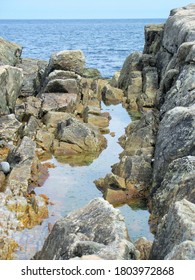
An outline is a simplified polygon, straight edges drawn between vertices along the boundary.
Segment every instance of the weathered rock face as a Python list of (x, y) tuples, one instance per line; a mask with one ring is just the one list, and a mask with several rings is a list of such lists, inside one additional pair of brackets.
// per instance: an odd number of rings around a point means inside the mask
[(56, 223), (53, 228), (50, 234), (46, 240), (42, 250), (35, 255), (33, 259), (42, 260), (52, 259), (61, 260), (65, 260), (76, 257), (81, 257), (85, 255), (95, 255), (103, 259), (136, 259), (136, 254), (135, 249), (132, 243), (128, 239), (126, 228), (123, 218), (120, 213), (104, 200), (99, 198), (92, 201), (85, 207), (70, 214)]
[(56, 133), (56, 137), (60, 142), (64, 142), (75, 147), (72, 149), (78, 152), (82, 152), (82, 151), (91, 153), (100, 151), (101, 150), (106, 146), (106, 139), (94, 128), (80, 122), (73, 118), (69, 118), (69, 119), (63, 122), (59, 123), (57, 129)]
[[(195, 228), (195, 205), (184, 199), (175, 203), (170, 209), (167, 215), (165, 215), (158, 229), (155, 240), (153, 244), (152, 251), (150, 257), (152, 259), (168, 259), (173, 257), (173, 255), (179, 256), (179, 259), (195, 259), (194, 251), (195, 252), (194, 248), (195, 234), (194, 236)], [(189, 247), (190, 245), (190, 250), (183, 251), (183, 247)], [(186, 243), (183, 242), (188, 242), (188, 246)], [(169, 253), (169, 257), (167, 256)]]
[(157, 54), (157, 53), (160, 49), (162, 41), (164, 28), (164, 24), (161, 24), (157, 25), (146, 25), (145, 28), (145, 40), (144, 53), (155, 55)]
[(109, 85), (104, 86), (104, 88), (102, 90), (102, 98), (105, 104), (109, 105), (112, 104), (117, 104), (122, 102), (124, 97), (124, 94), (122, 90), (115, 88), (108, 84)]
[(32, 96), (28, 96), (30, 97), (22, 98), (18, 98), (16, 103), (15, 110), (15, 114), (18, 120), (26, 122), (27, 121), (28, 121), (31, 116), (33, 116), (38, 119), (40, 117), (41, 113), (42, 100), (39, 98)]
[(17, 67), (23, 70), (23, 75), (24, 75), (22, 87), (20, 96), (33, 96), (37, 95), (41, 87), (41, 86), (45, 72), (47, 66), (47, 62), (45, 61), (38, 60), (26, 58), (23, 58), (17, 65)]
[(7, 65), (5, 66), (0, 66), (0, 116), (6, 114), (13, 113), (15, 109), (16, 100), (19, 96), (22, 84), (22, 81), (23, 77), (21, 69), (13, 67)]
[(14, 114), (9, 114), (11, 115), (2, 116), (0, 119), (0, 136), (1, 140), (17, 142), (20, 138), (20, 133), (22, 129), (22, 123), (20, 122), (16, 119)]
[(189, 156), (185, 157), (179, 158), (171, 162), (165, 175), (160, 187), (158, 189), (153, 198), (154, 203), (152, 209), (152, 214), (159, 220), (166, 214), (170, 206), (176, 202), (181, 200), (185, 198), (191, 203), (195, 203), (195, 192), (194, 188), (195, 182), (195, 157)]
[(9, 176), (7, 185), (14, 195), (21, 195), (21, 196), (26, 194), (28, 190), (28, 188), (31, 178), (32, 167), (34, 162), (36, 145), (32, 140), (27, 137), (24, 137), (19, 147), (10, 155), (8, 159), (13, 167)]
[(9, 65), (14, 66), (20, 61), (20, 57), (22, 52), (22, 47), (15, 43), (6, 41), (6, 40), (0, 37), (0, 65)]
[(77, 102), (78, 98), (77, 94), (73, 93), (69, 94), (65, 93), (46, 93), (41, 95), (41, 99), (43, 100), (41, 111), (44, 114), (51, 111), (68, 112), (74, 112)]
[(186, 156), (195, 154), (194, 142), (195, 138), (195, 107), (193, 106), (188, 108), (182, 107), (177, 107), (167, 112), (160, 124), (159, 129), (156, 146), (155, 155), (152, 192), (154, 192), (160, 185), (167, 170), (169, 163), (178, 158)]
[(65, 51), (62, 51), (55, 54), (51, 57), (48, 68), (49, 68), (49, 72), (51, 72), (54, 70), (59, 70), (72, 71), (76, 73), (77, 74), (82, 75), (84, 71), (85, 62), (85, 58), (83, 52), (78, 50), (72, 51), (67, 51), (69, 50)]

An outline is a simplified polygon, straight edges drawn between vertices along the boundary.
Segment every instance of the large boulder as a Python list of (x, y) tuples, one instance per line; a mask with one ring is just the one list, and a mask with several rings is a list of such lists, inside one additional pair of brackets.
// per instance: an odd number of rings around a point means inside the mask
[[(194, 234), (195, 230), (195, 204), (191, 203), (184, 199), (183, 200), (176, 202), (169, 210), (168, 214), (164, 216), (161, 223), (158, 228), (152, 248), (150, 256), (150, 259), (164, 259), (173, 258), (170, 256), (175, 255), (179, 256), (179, 259), (189, 259), (194, 260), (195, 256), (194, 244), (195, 238)], [(188, 242), (187, 250), (183, 251), (184, 242)], [(166, 255), (170, 254), (169, 257)], [(189, 246), (191, 248), (189, 251)]]
[(41, 251), (34, 256), (34, 259), (39, 260), (50, 260), (54, 259), (59, 260), (65, 260), (76, 257), (81, 257), (85, 255), (96, 255), (103, 259), (136, 259), (136, 253), (133, 244), (128, 240), (127, 231), (124, 220), (119, 211), (113, 208), (109, 203), (102, 199), (98, 198), (93, 200), (87, 205), (81, 209), (77, 210), (66, 217), (58, 221), (54, 226), (50, 234), (46, 240)]
[(21, 62), (17, 64), (17, 67), (23, 70), (23, 73), (24, 77), (20, 96), (32, 96), (37, 95), (41, 87), (47, 65), (47, 62), (45, 61), (38, 60), (26, 58), (23, 58)]
[(58, 124), (56, 134), (56, 138), (61, 142), (65, 142), (65, 143), (74, 145), (82, 151), (92, 153), (101, 151), (106, 145), (106, 139), (93, 127), (87, 124), (84, 124), (73, 118), (70, 118)]
[(52, 55), (49, 62), (49, 67), (48, 65), (49, 72), (52, 72), (54, 70), (59, 70), (72, 71), (76, 73), (77, 74), (82, 75), (84, 71), (85, 63), (85, 58), (83, 52), (79, 50), (65, 50)]
[(16, 99), (18, 98), (21, 89), (23, 77), (22, 70), (18, 68), (6, 65), (7, 66), (0, 66), (0, 115), (4, 115), (6, 114), (13, 113), (15, 110)]
[(0, 65), (9, 65), (14, 66), (20, 61), (20, 57), (22, 52), (22, 47), (15, 43), (6, 41), (6, 40), (0, 37)]
[(153, 176), (153, 182), (152, 193), (154, 193), (159, 187), (163, 179), (169, 165), (173, 160), (186, 156), (190, 155), (194, 156), (195, 154), (194, 142), (195, 138), (195, 106), (188, 107), (190, 108), (182, 107), (177, 107), (167, 112), (164, 117), (160, 124), (157, 139), (155, 153), (154, 167)]

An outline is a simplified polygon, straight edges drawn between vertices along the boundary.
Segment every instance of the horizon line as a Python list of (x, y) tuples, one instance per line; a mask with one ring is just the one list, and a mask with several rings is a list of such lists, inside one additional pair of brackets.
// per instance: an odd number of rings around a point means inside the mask
[(159, 17), (147, 17), (141, 18), (141, 17), (139, 18), (36, 18), (38, 19), (34, 18), (27, 18), (29, 19), (21, 18), (23, 19), (15, 18), (10, 18), (0, 19), (0, 21), (7, 20), (19, 20), (17, 21), (22, 20), (131, 20), (148, 19), (163, 19), (163, 20), (167, 18)]

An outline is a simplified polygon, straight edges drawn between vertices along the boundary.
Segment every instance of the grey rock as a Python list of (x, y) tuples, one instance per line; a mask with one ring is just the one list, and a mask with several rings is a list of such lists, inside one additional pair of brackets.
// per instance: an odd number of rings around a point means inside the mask
[[(195, 204), (191, 203), (184, 199), (177, 202), (170, 208), (168, 213), (163, 217), (162, 221), (159, 226), (152, 248), (150, 256), (150, 259), (164, 259), (168, 257), (166, 256), (172, 252), (173, 255), (175, 246), (183, 246), (182, 242), (189, 241), (195, 242)], [(186, 255), (190, 255), (193, 260), (195, 257), (194, 252), (194, 245), (192, 245), (193, 251), (186, 251)], [(182, 258), (184, 259), (184, 255)]]
[(174, 247), (172, 251), (165, 257), (165, 260), (194, 260), (195, 254), (195, 241), (185, 241), (180, 244)]
[(58, 221), (54, 226), (50, 234), (46, 240), (41, 251), (34, 256), (34, 259), (39, 260), (43, 259), (44, 260), (48, 259), (65, 260), (86, 255), (94, 255), (94, 254), (103, 259), (135, 259), (136, 257), (135, 249), (133, 245), (128, 239), (126, 228), (124, 220), (119, 211), (113, 208), (109, 203), (102, 199), (98, 198), (93, 200), (86, 206), (69, 214), (68, 216)]
[(31, 116), (34, 116), (35, 118), (39, 118), (41, 114), (41, 111), (42, 101), (40, 98), (32, 96), (29, 96), (25, 98), (18, 98), (16, 103), (15, 110), (15, 114), (18, 120), (27, 122)]
[(44, 92), (53, 93), (73, 93), (78, 94), (79, 92), (79, 88), (76, 80), (74, 79), (54, 79), (50, 81), (49, 81), (44, 90)]
[(94, 78), (98, 79), (96, 78), (101, 78), (101, 74), (99, 70), (95, 68), (85, 68), (83, 74), (81, 75), (85, 78)]
[(85, 58), (83, 52), (79, 50), (65, 50), (52, 55), (49, 62), (48, 71), (49, 73), (53, 71), (54, 70), (59, 70), (72, 71), (76, 73), (77, 74), (82, 75), (84, 71), (85, 62)]
[(179, 158), (171, 162), (168, 168), (160, 187), (159, 187), (152, 200), (153, 202), (152, 212), (153, 216), (157, 216), (160, 223), (162, 217), (167, 213), (172, 204), (185, 198), (190, 202), (195, 203), (195, 188), (194, 190), (195, 182), (195, 157), (187, 156), (188, 157)]
[(20, 63), (17, 64), (17, 67), (23, 70), (23, 75), (24, 75), (22, 87), (20, 96), (33, 96), (37, 95), (41, 87), (45, 74), (46, 68), (48, 63), (45, 61), (38, 60), (26, 58), (23, 58)]
[(161, 46), (162, 42), (164, 28), (164, 24), (157, 24), (155, 25), (146, 25), (145, 28), (145, 40), (144, 53), (147, 54), (151, 54), (155, 55), (159, 50)]
[(77, 146), (84, 151), (92, 153), (97, 152), (101, 150), (106, 146), (106, 139), (93, 127), (87, 124), (84, 124), (80, 122), (73, 118), (69, 118), (69, 119), (63, 122), (59, 123), (57, 127), (56, 138), (60, 141), (75, 145)]
[(0, 66), (0, 115), (3, 115), (13, 113), (15, 109), (16, 100), (19, 96), (22, 84), (23, 75), (22, 74), (22, 70), (18, 68), (5, 65), (7, 66)]
[(173, 109), (177, 106), (181, 106), (186, 107), (190, 106), (195, 103), (195, 65), (189, 64), (191, 65), (188, 65), (184, 66), (172, 88), (166, 94), (164, 103), (161, 107), (161, 111), (160, 109), (161, 115), (162, 115), (169, 110)]
[(75, 107), (78, 102), (78, 95), (75, 93), (68, 93), (70, 94), (64, 93), (46, 93), (41, 95), (42, 102), (42, 106), (41, 109), (42, 114), (53, 111), (60, 112), (68, 112), (73, 113), (75, 109)]
[(195, 148), (194, 144), (195, 138), (195, 106), (187, 107), (177, 107), (167, 112), (164, 117), (160, 124), (157, 139), (155, 152), (155, 156), (153, 176), (153, 183), (152, 192), (154, 193), (159, 187), (163, 179), (169, 165), (173, 160), (186, 156), (191, 155), (195, 155)]
[(142, 54), (138, 52), (135, 52), (127, 57), (124, 63), (121, 71), (120, 74), (119, 81), (118, 79), (119, 88), (124, 89), (122, 90), (127, 90), (129, 85), (131, 84), (131, 78), (130, 73), (136, 71), (141, 71), (142, 69)]
[(0, 65), (8, 65), (15, 66), (20, 60), (21, 55), (22, 51), (22, 47), (19, 45), (15, 43), (7, 41), (4, 39), (0, 37)]
[(20, 136), (22, 129), (23, 124), (16, 119), (14, 114), (9, 114), (11, 115), (8, 115), (0, 117), (0, 138), (6, 141), (12, 141), (17, 142), (20, 138)]

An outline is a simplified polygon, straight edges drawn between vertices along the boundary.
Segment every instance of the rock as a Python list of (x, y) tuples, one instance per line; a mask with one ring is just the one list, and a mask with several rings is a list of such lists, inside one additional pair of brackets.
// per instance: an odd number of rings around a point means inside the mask
[(76, 80), (74, 79), (54, 79), (50, 81), (49, 81), (45, 88), (44, 87), (44, 92), (47, 93), (71, 93), (78, 94), (79, 92), (79, 88)]
[(22, 52), (22, 47), (15, 43), (6, 41), (6, 40), (0, 37), (0, 65), (9, 65), (14, 66), (20, 61), (20, 57)]
[(21, 89), (23, 76), (22, 75), (22, 70), (18, 68), (12, 67), (7, 65), (5, 66), (0, 66), (0, 116), (3, 115), (13, 113), (15, 109), (16, 99), (18, 98)]
[(195, 193), (194, 189), (195, 181), (195, 157), (187, 156), (188, 157), (179, 158), (171, 162), (168, 168), (160, 187), (158, 189), (153, 198), (152, 215), (158, 218), (160, 223), (162, 217), (167, 213), (172, 204), (185, 198), (191, 203), (195, 203)]
[(139, 239), (135, 241), (134, 245), (136, 249), (137, 250), (138, 250), (140, 254), (139, 259), (142, 260), (148, 260), (149, 258), (150, 252), (152, 245), (152, 241), (147, 240), (145, 237), (143, 237), (139, 238)]
[[(195, 236), (194, 234), (195, 230), (195, 205), (184, 199), (183, 200), (176, 202), (169, 210), (167, 214), (163, 218), (161, 223), (158, 228), (152, 248), (150, 256), (150, 259), (165, 259), (167, 255), (174, 252), (179, 248), (175, 246), (180, 246), (180, 249), (183, 245), (182, 242), (190, 241), (195, 242)], [(191, 251), (192, 252), (186, 251), (187, 256), (185, 258), (184, 250), (182, 255), (182, 259), (188, 258), (191, 254), (191, 259), (195, 259), (194, 250), (194, 242)], [(181, 250), (180, 255), (181, 257)]]
[(82, 75), (84, 78), (94, 78), (98, 79), (96, 78), (101, 78), (101, 74), (99, 70), (94, 68), (85, 68)]
[(33, 96), (37, 95), (41, 87), (43, 80), (45, 72), (47, 66), (47, 62), (45, 61), (38, 60), (26, 58), (23, 58), (17, 65), (17, 67), (23, 70), (23, 82), (20, 96), (26, 97), (27, 96)]
[(143, 191), (144, 192), (151, 184), (152, 175), (151, 158), (143, 155), (139, 156), (137, 155), (133, 155), (135, 156), (123, 156), (120, 162), (121, 163), (116, 164), (112, 166), (112, 172), (120, 177), (124, 178), (126, 182), (127, 186), (129, 183), (132, 189), (132, 186), (134, 188), (136, 193), (140, 193), (140, 197)]
[(118, 72), (115, 72), (113, 76), (109, 82), (109, 84), (113, 87), (119, 88), (118, 87), (118, 82), (120, 75), (120, 71), (116, 71)]
[(10, 164), (7, 162), (0, 162), (0, 171), (3, 171), (4, 174), (8, 174), (10, 171)]
[(20, 122), (16, 119), (14, 114), (9, 114), (11, 115), (8, 115), (0, 117), (0, 138), (6, 141), (11, 141), (16, 142), (19, 140), (22, 127), (22, 123)]
[(88, 123), (96, 126), (100, 128), (104, 128), (109, 126), (109, 120), (110, 115), (108, 116), (107, 116), (103, 113), (101, 113), (100, 107), (88, 106), (83, 110), (83, 119), (85, 123)]
[(18, 98), (15, 108), (15, 114), (18, 120), (22, 121), (26, 121), (25, 122), (29, 120), (31, 116), (36, 117), (34, 118), (39, 118), (41, 114), (42, 99), (32, 96), (28, 96), (30, 97), (22, 98)]
[(129, 84), (126, 93), (127, 100), (130, 105), (131, 110), (137, 110), (138, 108), (137, 100), (138, 98), (142, 93), (143, 84), (142, 77), (142, 72), (140, 71), (131, 71), (129, 75)]
[(142, 69), (142, 54), (138, 52), (135, 52), (127, 57), (123, 65), (118, 82), (119, 86), (120, 89), (127, 90), (129, 85), (132, 85), (131, 78), (132, 80), (131, 73), (135, 72), (143, 70)]
[(46, 94), (42, 94), (41, 97), (43, 101), (41, 110), (44, 114), (47, 112), (53, 111), (66, 112), (73, 112), (76, 106), (78, 98), (77, 94), (73, 93), (69, 94), (63, 93), (44, 93)]
[(105, 178), (101, 178), (99, 179), (94, 181), (94, 182), (98, 188), (99, 189), (104, 192), (105, 192), (107, 188), (113, 189), (116, 190), (121, 190), (119, 189), (125, 190), (127, 189), (125, 181), (125, 179), (116, 175), (112, 173), (108, 173)]
[(164, 24), (155, 24), (150, 25), (146, 25), (145, 28), (145, 40), (144, 53), (147, 54), (151, 54), (155, 55), (160, 49), (162, 43), (164, 27)]
[(75, 145), (81, 149), (83, 151), (93, 153), (93, 152), (97, 152), (105, 148), (106, 144), (106, 139), (95, 129), (86, 124), (84, 124), (80, 122), (73, 118), (69, 118), (69, 119), (65, 121), (58, 124), (56, 134), (56, 139), (57, 139), (62, 142)]
[(108, 84), (107, 85), (103, 87), (102, 92), (102, 98), (105, 104), (109, 105), (112, 104), (117, 104), (123, 101), (124, 95), (123, 91), (119, 89), (113, 87)]
[(195, 89), (194, 91), (195, 85), (195, 81), (194, 83), (195, 75), (195, 65), (190, 64), (185, 66), (184, 67), (180, 73), (177, 79), (177, 80), (171, 88), (166, 94), (164, 97), (164, 102), (161, 107), (160, 112), (162, 117), (166, 112), (167, 112), (177, 106), (181, 106), (186, 107), (190, 106), (195, 103)]
[(185, 241), (183, 242), (177, 246), (175, 246), (171, 252), (165, 257), (165, 260), (194, 260), (195, 252), (195, 242), (193, 241)]
[(52, 111), (48, 112), (48, 113), (44, 115), (43, 119), (43, 123), (47, 126), (48, 130), (50, 128), (57, 128), (58, 123), (65, 121), (70, 118), (71, 118), (71, 115), (67, 113), (63, 112), (55, 112)]
[(194, 106), (188, 108), (182, 107), (177, 107), (167, 112), (164, 117), (160, 124), (157, 139), (156, 145), (154, 165), (153, 174), (153, 186), (151, 189), (151, 193), (154, 193), (159, 187), (167, 171), (169, 164), (174, 160), (186, 156), (191, 155), (195, 155), (194, 143), (195, 135), (195, 110)]
[(81, 76), (72, 71), (56, 70), (52, 71), (46, 78), (46, 79), (43, 89), (47, 84), (47, 83), (53, 80), (62, 80), (71, 79), (71, 80), (73, 79), (77, 81), (77, 83), (79, 83), (81, 79)]
[(72, 71), (76, 73), (77, 74), (82, 75), (84, 71), (85, 62), (85, 58), (83, 52), (79, 50), (65, 50), (52, 55), (50, 59), (48, 68), (49, 73), (53, 71), (54, 70), (59, 70)]
[(23, 137), (26, 136), (28, 137), (34, 141), (36, 137), (37, 131), (39, 127), (40, 123), (34, 116), (31, 116), (29, 119), (28, 123), (25, 126), (23, 132)]
[(187, 42), (191, 42), (195, 40), (195, 35), (194, 31), (192, 27), (194, 25), (195, 19), (194, 13), (195, 9), (195, 5), (191, 4), (183, 8), (178, 9), (173, 12), (170, 13), (170, 16), (167, 21), (165, 25), (164, 31), (163, 42), (162, 41), (163, 46), (168, 52), (173, 54), (177, 52), (178, 48), (182, 43)]
[(154, 106), (156, 99), (157, 91), (159, 87), (158, 82), (158, 77), (157, 68), (155, 67), (145, 67), (142, 72), (143, 80), (143, 94), (141, 94), (142, 102), (143, 107), (154, 107)]
[(5, 177), (6, 179), (4, 172), (2, 171), (0, 171), (0, 192), (3, 192), (4, 191)]
[(44, 259), (51, 259), (66, 260), (71, 258), (80, 257), (87, 255), (95, 255), (100, 258), (105, 259), (136, 259), (135, 249), (132, 243), (128, 239), (127, 232), (124, 220), (119, 211), (113, 208), (112, 206), (102, 199), (98, 198), (93, 200), (83, 208), (71, 213), (66, 217), (58, 221), (54, 226), (50, 234), (46, 240), (41, 251), (36, 254), (33, 259), (39, 260)]
[(27, 194), (29, 183), (31, 180), (31, 174), (33, 166), (34, 163), (36, 159), (35, 154), (36, 144), (29, 138), (25, 136), (22, 140), (22, 141), (18, 148), (9, 155), (8, 160), (9, 162), (12, 167), (12, 169), (8, 178), (7, 187), (8, 188), (12, 191), (13, 195), (23, 196)]
[(126, 129), (127, 138), (124, 147), (125, 152), (121, 154), (124, 155), (124, 154), (129, 156), (134, 155), (140, 155), (144, 154), (144, 155), (153, 157), (153, 153), (156, 140), (156, 136), (157, 134), (159, 121), (158, 118), (158, 111), (154, 109), (153, 109), (144, 114), (139, 121), (133, 122), (130, 124), (128, 129)]
[(37, 146), (48, 152), (52, 151), (51, 150), (54, 138), (54, 135), (46, 130), (47, 129), (39, 129), (36, 134), (36, 140)]

